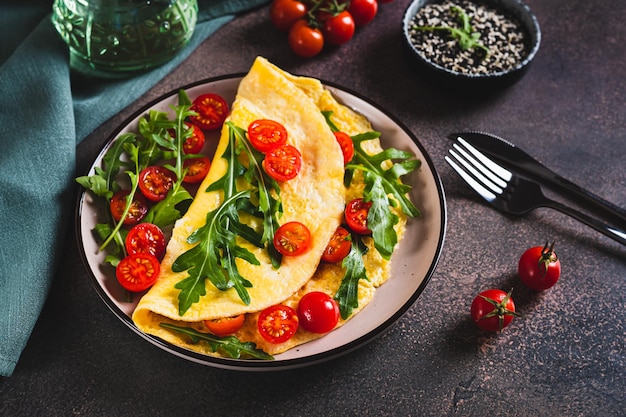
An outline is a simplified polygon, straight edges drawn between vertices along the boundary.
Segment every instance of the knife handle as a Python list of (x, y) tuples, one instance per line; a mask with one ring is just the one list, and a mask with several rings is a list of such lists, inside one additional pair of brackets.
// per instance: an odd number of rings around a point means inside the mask
[(626, 210), (604, 199), (589, 191), (566, 179), (553, 172), (551, 173), (556, 184), (569, 191), (573, 195), (580, 198), (584, 202), (594, 206), (613, 218), (613, 220), (617, 221), (621, 227), (626, 227)]

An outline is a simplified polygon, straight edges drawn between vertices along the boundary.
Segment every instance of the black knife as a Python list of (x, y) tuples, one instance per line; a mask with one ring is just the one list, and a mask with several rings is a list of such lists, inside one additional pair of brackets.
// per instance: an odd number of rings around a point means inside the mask
[(506, 140), (492, 134), (481, 132), (470, 131), (450, 134), (449, 138), (455, 140), (460, 136), (482, 152), (487, 154), (500, 163), (518, 169), (522, 174), (526, 174), (543, 183), (547, 183), (567, 192), (572, 196), (581, 200), (611, 216), (614, 220), (619, 221), (622, 226), (626, 225), (626, 210), (600, 197), (562, 177), (542, 164), (520, 148)]

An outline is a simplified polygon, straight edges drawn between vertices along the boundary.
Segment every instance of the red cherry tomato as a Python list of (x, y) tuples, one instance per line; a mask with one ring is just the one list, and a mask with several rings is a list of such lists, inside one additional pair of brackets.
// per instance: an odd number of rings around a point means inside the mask
[(286, 128), (280, 123), (274, 120), (260, 119), (252, 122), (249, 126), (247, 131), (249, 140), (253, 147), (263, 153), (269, 152), (271, 150), (286, 143), (288, 136)]
[(258, 330), (262, 337), (267, 341), (274, 344), (282, 343), (288, 340), (294, 335), (298, 328), (298, 316), (295, 310), (288, 306), (279, 304), (264, 309), (259, 315), (257, 325)]
[(205, 320), (204, 323), (208, 330), (215, 335), (219, 337), (222, 337), (236, 333), (242, 326), (244, 323), (245, 317), (244, 313), (234, 317), (223, 318), (210, 320)]
[(496, 332), (500, 331), (510, 324), (514, 317), (519, 315), (515, 310), (515, 305), (511, 296), (511, 292), (507, 293), (498, 289), (490, 289), (480, 293), (473, 301), (471, 305), (471, 317), (478, 327), (484, 330), (489, 331)]
[(356, 25), (358, 26), (362, 26), (366, 25), (372, 21), (375, 17), (377, 13), (378, 7), (378, 0), (351, 0), (348, 10), (351, 13)]
[(338, 303), (326, 293), (317, 291), (305, 294), (299, 302), (297, 310), (299, 322), (303, 329), (307, 330), (314, 333), (326, 333), (334, 329), (338, 322), (340, 313)]
[(140, 171), (138, 178), (138, 185), (141, 192), (147, 199), (157, 202), (165, 199), (169, 191), (173, 186), (176, 181), (176, 175), (168, 169), (161, 166), (150, 166)]
[(183, 177), (183, 182), (191, 184), (201, 182), (206, 176), (210, 168), (210, 161), (208, 157), (204, 156), (201, 157), (184, 159), (186, 160), (183, 163), (183, 168), (186, 169), (186, 174), (184, 178)]
[(354, 145), (352, 140), (350, 136), (343, 132), (334, 132), (335, 137), (341, 148), (343, 154), (344, 164), (345, 166), (351, 161), (354, 156)]
[(538, 246), (527, 249), (522, 255), (519, 260), (518, 267), (518, 273), (523, 283), (529, 288), (535, 291), (543, 291), (554, 286), (560, 277), (561, 269), (560, 261), (554, 251), (554, 243), (549, 246), (547, 241), (544, 246)]
[(140, 292), (145, 290), (152, 286), (158, 277), (160, 270), (160, 265), (158, 259), (153, 255), (146, 253), (136, 253), (127, 256), (120, 261), (116, 269), (116, 276), (119, 283), (127, 290), (133, 292)]
[(273, 25), (281, 31), (287, 32), (295, 22), (303, 18), (307, 12), (307, 8), (305, 4), (299, 1), (291, 0), (274, 0), (270, 8), (270, 18)]
[(288, 43), (292, 51), (297, 55), (301, 57), (308, 58), (312, 57), (318, 54), (322, 51), (324, 44), (324, 37), (321, 31), (315, 28), (311, 28), (305, 20), (302, 19), (295, 22), (289, 31), (288, 38)]
[(220, 128), (228, 115), (229, 109), (228, 103), (219, 95), (211, 93), (207, 93), (199, 96), (195, 99), (194, 99), (190, 109), (198, 114), (188, 118), (194, 124), (204, 130), (215, 130)]
[(200, 153), (204, 145), (205, 141), (205, 137), (204, 132), (196, 125), (185, 121), (185, 125), (189, 128), (192, 129), (191, 136), (186, 138), (183, 144), (183, 152), (186, 154), (195, 154)]
[[(128, 212), (123, 221), (123, 225), (131, 226), (140, 222), (147, 215), (148, 209), (148, 203), (144, 196), (139, 193), (135, 193), (134, 197)], [(112, 216), (116, 222), (120, 221), (126, 207), (127, 201), (127, 197), (131, 190), (121, 190), (113, 196), (110, 202), (110, 209)]]
[(302, 161), (302, 157), (299, 151), (293, 146), (287, 144), (271, 149), (266, 155), (263, 164), (265, 171), (273, 178), (278, 181), (287, 181), (296, 177), (301, 169)]
[(366, 202), (361, 198), (352, 200), (346, 207), (344, 213), (346, 222), (350, 229), (356, 233), (361, 234), (370, 234), (371, 230), (368, 228), (367, 219), (372, 202)]
[(158, 259), (161, 259), (165, 253), (166, 243), (164, 235), (161, 229), (157, 226), (151, 223), (139, 223), (130, 229), (125, 240), (125, 246), (128, 254), (143, 253), (148, 253), (154, 256)]
[(332, 45), (341, 45), (349, 41), (353, 37), (355, 30), (355, 22), (349, 11), (343, 11), (336, 15), (324, 20), (322, 26), (322, 32), (325, 40)]
[(349, 253), (351, 249), (351, 237), (350, 232), (343, 227), (339, 226), (336, 230), (330, 241), (324, 251), (321, 258), (323, 262), (334, 263), (341, 262)]
[(309, 229), (302, 223), (295, 221), (291, 221), (280, 226), (276, 231), (273, 239), (273, 243), (278, 252), (285, 256), (297, 256), (302, 254), (310, 247), (311, 241), (311, 235)]

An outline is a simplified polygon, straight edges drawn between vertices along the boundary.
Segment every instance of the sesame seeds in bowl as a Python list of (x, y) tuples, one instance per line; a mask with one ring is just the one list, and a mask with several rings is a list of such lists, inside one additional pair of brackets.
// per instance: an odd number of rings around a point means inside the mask
[(406, 10), (403, 22), (405, 39), (410, 52), (424, 72), (451, 87), (474, 87), (479, 88), (509, 85), (520, 79), (537, 52), (540, 42), (540, 30), (537, 20), (528, 7), (519, 0), (415, 0)]

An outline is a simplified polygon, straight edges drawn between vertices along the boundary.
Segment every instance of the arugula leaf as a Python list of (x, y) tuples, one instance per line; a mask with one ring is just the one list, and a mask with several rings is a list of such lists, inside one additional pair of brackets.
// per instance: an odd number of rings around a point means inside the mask
[[(210, 185), (206, 191), (223, 191), (223, 202), (219, 207), (207, 214), (205, 225), (195, 230), (187, 239), (188, 244), (198, 244), (179, 256), (172, 265), (173, 272), (188, 271), (188, 276), (174, 285), (181, 290), (178, 297), (179, 303), (179, 312), (181, 316), (206, 293), (206, 279), (210, 280), (215, 287), (223, 291), (234, 288), (245, 305), (250, 304), (250, 297), (246, 288), (252, 287), (252, 283), (239, 273), (236, 263), (237, 258), (244, 260), (253, 265), (261, 264), (253, 253), (237, 244), (237, 238), (243, 238), (258, 247), (267, 249), (274, 267), (279, 268), (281, 259), (272, 242), (275, 230), (279, 227), (278, 216), (282, 211), (282, 204), (279, 198), (280, 190), (278, 183), (266, 174), (262, 167), (263, 155), (252, 147), (247, 138), (245, 131), (231, 122), (226, 122), (229, 129), (228, 144), (222, 156), (228, 163), (227, 171), (222, 177)], [(258, 233), (253, 228), (242, 222), (239, 216), (240, 211), (263, 218), (262, 232)], [(237, 179), (241, 177), (245, 178), (251, 188), (237, 191)], [(242, 164), (241, 159), (247, 160), (247, 167)], [(245, 151), (246, 158), (240, 158)]]
[(475, 32), (470, 22), (470, 18), (463, 9), (457, 6), (451, 6), (450, 10), (457, 14), (458, 20), (462, 27), (458, 28), (445, 26), (420, 26), (414, 25), (411, 29), (435, 32), (433, 31), (448, 31), (453, 38), (459, 43), (461, 50), (465, 51), (476, 47), (485, 51), (485, 57), (489, 55), (490, 51), (488, 47), (487, 47), (479, 41), (481, 36), (479, 32)]
[(398, 221), (398, 217), (392, 212), (391, 207), (399, 207), (407, 216), (415, 217), (421, 214), (406, 194), (411, 190), (411, 186), (401, 182), (400, 177), (413, 171), (422, 164), (411, 152), (388, 148), (374, 155), (368, 154), (362, 147), (363, 142), (379, 138), (380, 132), (367, 132), (352, 137), (355, 148), (355, 154), (351, 163), (346, 166), (345, 186), (350, 187), (355, 170), (363, 171), (363, 179), (365, 183), (364, 194), (364, 200), (372, 203), (368, 216), (368, 224), (373, 236), (375, 247), (384, 259), (389, 260), (397, 242), (397, 235), (393, 227)]
[(192, 328), (165, 323), (160, 323), (161, 327), (187, 335), (193, 343), (198, 343), (202, 341), (206, 342), (209, 346), (212, 352), (219, 352), (237, 360), (243, 356), (257, 359), (268, 360), (273, 360), (274, 358), (262, 350), (256, 348), (256, 344), (252, 342), (242, 342), (234, 336), (219, 337), (208, 333), (200, 332)]
[(334, 298), (338, 303), (342, 319), (347, 319), (352, 313), (353, 309), (358, 307), (358, 284), (360, 279), (368, 279), (363, 258), (368, 251), (368, 247), (363, 243), (362, 238), (358, 235), (352, 233), (351, 243), (351, 249), (348, 255), (343, 259), (342, 263), (345, 273), (339, 288), (335, 294)]
[(188, 237), (187, 242), (191, 244), (199, 243), (178, 257), (172, 265), (172, 271), (177, 272), (188, 271), (188, 277), (178, 282), (174, 287), (181, 290), (178, 297), (179, 303), (179, 312), (181, 316), (206, 293), (205, 281), (207, 277), (219, 290), (225, 290), (234, 287), (242, 300), (247, 306), (250, 302), (250, 296), (245, 288), (253, 286), (250, 282), (239, 274), (235, 261), (237, 257), (241, 258), (254, 265), (260, 264), (254, 255), (244, 248), (239, 247), (236, 242), (236, 234), (231, 231), (229, 226), (231, 222), (240, 223), (239, 217), (235, 203), (240, 199), (249, 197), (250, 190), (243, 190), (228, 198), (215, 210), (207, 214), (207, 220), (204, 226), (196, 230)]

